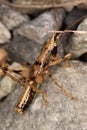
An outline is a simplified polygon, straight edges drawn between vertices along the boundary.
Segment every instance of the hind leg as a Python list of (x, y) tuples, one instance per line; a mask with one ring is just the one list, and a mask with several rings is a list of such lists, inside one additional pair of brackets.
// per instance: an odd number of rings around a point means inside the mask
[(41, 94), (43, 97), (45, 105), (47, 105), (48, 101), (47, 100), (47, 95), (45, 91), (41, 90), (38, 88), (34, 86), (32, 86), (33, 91), (35, 91)]
[(64, 89), (62, 85), (61, 85), (57, 82), (56, 81), (53, 77), (49, 71), (48, 70), (46, 74), (50, 77), (51, 81), (53, 81), (56, 85), (59, 89), (60, 87), (60, 89), (64, 94), (65, 95), (71, 99), (72, 100), (76, 101), (78, 99), (76, 98), (69, 92), (65, 89)]

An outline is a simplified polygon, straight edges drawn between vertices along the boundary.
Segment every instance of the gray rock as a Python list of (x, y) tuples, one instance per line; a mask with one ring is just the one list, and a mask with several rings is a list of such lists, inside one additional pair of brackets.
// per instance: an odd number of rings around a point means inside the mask
[[(87, 34), (85, 33), (81, 34), (83, 33), (74, 33), (71, 38), (69, 42), (70, 42), (69, 45), (69, 47), (68, 45), (66, 50), (70, 52), (71, 53), (73, 58), (77, 58), (83, 54), (87, 52)], [(82, 23), (78, 26), (77, 31), (87, 31), (87, 19), (86, 17), (83, 21), (84, 22), (80, 22)]]
[(9, 6), (1, 4), (0, 7), (0, 18), (1, 20), (8, 29), (12, 29), (16, 27), (24, 22), (28, 20), (28, 19), (27, 15), (23, 15), (18, 12), (12, 8), (9, 7)]
[(65, 13), (64, 9), (61, 8), (56, 10), (57, 21), (58, 25), (57, 28), (56, 28), (56, 24), (53, 10), (47, 11), (44, 13), (40, 15), (35, 19), (30, 22), (25, 23), (25, 24), (20, 26), (15, 32), (16, 33), (17, 33), (32, 40), (33, 40), (38, 43), (41, 44), (45, 43), (47, 40), (47, 39), (53, 34), (48, 32), (56, 29), (55, 28), (58, 29), (61, 27), (62, 23)]
[(33, 41), (18, 35), (15, 35), (15, 36), (12, 42), (9, 44), (8, 49), (9, 55), (12, 60), (17, 62), (21, 62), (21, 63), (25, 61), (25, 62), (34, 63), (35, 60), (39, 54), (42, 47), (38, 44)]
[[(77, 9), (79, 8), (73, 8), (72, 11), (70, 11), (64, 20), (65, 23), (67, 27), (73, 23), (77, 20), (78, 22), (78, 19), (82, 17), (87, 14), (87, 10)], [(79, 22), (75, 23), (73, 27), (73, 25), (68, 29), (72, 29), (75, 30), (77, 27), (81, 22), (80, 20)]]
[(5, 44), (3, 43), (9, 42), (9, 41), (11, 37), (11, 35), (9, 31), (0, 20), (0, 44)]
[(65, 69), (61, 67), (59, 67), (56, 69), (56, 73), (54, 69), (53, 71), (55, 72), (53, 75), (60, 84), (64, 86), (64, 88), (73, 94), (73, 96), (77, 97), (78, 99), (76, 102), (71, 100), (64, 95), (56, 86), (56, 85), (48, 80), (48, 79), (43, 83), (42, 88), (44, 90), (47, 92), (47, 96), (48, 102), (49, 102), (47, 107), (45, 106), (41, 95), (38, 95), (38, 96), (35, 101), (30, 108), (28, 108), (24, 114), (24, 115), (21, 116), (16, 113), (14, 113), (13, 109), (15, 104), (16, 104), (20, 91), (20, 88), (17, 88), (4, 100), (5, 101), (0, 103), (0, 129), (3, 130), (20, 130), (18, 129), (25, 130), (71, 130), (86, 130), (87, 128), (87, 77), (87, 64), (84, 64), (80, 62), (74, 61), (73, 62), (69, 62), (70, 67)]

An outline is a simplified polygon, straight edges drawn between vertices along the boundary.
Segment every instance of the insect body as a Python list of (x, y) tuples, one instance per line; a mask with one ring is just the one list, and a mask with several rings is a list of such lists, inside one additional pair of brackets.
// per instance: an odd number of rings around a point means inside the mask
[[(16, 111), (22, 113), (28, 101), (29, 102), (30, 102), (31, 96), (32, 95), (34, 96), (35, 95), (35, 91), (36, 91), (42, 94), (44, 98), (45, 103), (47, 103), (46, 94), (44, 91), (42, 91), (36, 87), (34, 86), (41, 83), (42, 83), (43, 79), (44, 68), (46, 67), (48, 58), (51, 52), (56, 45), (57, 47), (57, 45), (54, 41), (54, 36), (56, 35), (53, 35), (52, 39), (48, 39), (50, 40), (45, 45), (41, 51), (40, 55), (32, 66), (31, 66), (29, 75), (28, 80), (27, 79), (25, 84), (28, 86), (24, 87), (27, 89), (25, 89), (19, 102), (18, 103), (17, 108), (16, 106)], [(31, 92), (32, 90), (32, 94)]]
[(26, 106), (29, 100), (30, 101), (29, 97), (30, 99), (31, 97), (31, 87), (33, 83), (33, 81), (29, 82), (29, 83), (25, 88), (21, 98), (20, 103), (19, 101), (15, 109), (15, 111), (16, 111), (21, 114), (23, 113), (23, 110), (28, 106)]

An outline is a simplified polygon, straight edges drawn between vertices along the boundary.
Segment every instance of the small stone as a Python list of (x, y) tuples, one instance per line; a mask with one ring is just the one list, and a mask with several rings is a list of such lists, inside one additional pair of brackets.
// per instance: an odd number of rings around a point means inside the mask
[(33, 40), (38, 43), (41, 44), (45, 43), (52, 34), (53, 33), (49, 33), (49, 31), (55, 30), (55, 28), (58, 29), (61, 27), (62, 23), (65, 13), (64, 9), (60, 8), (62, 9), (56, 9), (57, 18), (57, 22), (58, 24), (57, 28), (56, 28), (56, 24), (53, 10), (47, 11), (44, 13), (40, 15), (36, 18), (30, 22), (26, 23), (18, 28), (15, 33), (17, 33), (32, 40)]
[(9, 42), (9, 41), (11, 37), (11, 35), (9, 31), (4, 25), (4, 23), (3, 25), (0, 21), (0, 44), (5, 44), (3, 43)]
[[(73, 58), (77, 58), (81, 56), (83, 54), (87, 52), (87, 33), (82, 33), (84, 34), (80, 33), (74, 33), (71, 38), (70, 41), (69, 47), (71, 47), (66, 50), (71, 49), (69, 51), (72, 55)], [(87, 31), (87, 19), (86, 17), (83, 21), (84, 22), (80, 22), (82, 23), (78, 26), (77, 31)]]
[(41, 46), (35, 42), (19, 35), (15, 35), (15, 36), (12, 41), (10, 45), (9, 43), (8, 50), (9, 54), (11, 59), (14, 61), (20, 62), (24, 62), (24, 61), (28, 63), (32, 64), (36, 61), (35, 60), (38, 56), (42, 47), (43, 46)]
[[(87, 14), (87, 10), (77, 9), (79, 8), (73, 8), (71, 12), (69, 12), (64, 21), (67, 27), (69, 26), (77, 20), (78, 21), (78, 19), (82, 17)], [(69, 28), (75, 30), (77, 26), (82, 22), (80, 21), (78, 22), (76, 23)]]
[(12, 29), (16, 27), (26, 21), (29, 20), (27, 16), (28, 15), (23, 15), (18, 12), (12, 8), (11, 8), (8, 6), (2, 4), (1, 6), (0, 4), (0, 18), (1, 20), (8, 29)]

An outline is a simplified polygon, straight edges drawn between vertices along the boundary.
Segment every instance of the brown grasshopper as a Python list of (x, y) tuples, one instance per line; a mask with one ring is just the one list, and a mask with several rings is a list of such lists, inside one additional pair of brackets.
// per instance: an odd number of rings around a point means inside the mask
[[(39, 89), (38, 86), (39, 85), (43, 82), (44, 78), (44, 74), (47, 74), (51, 79), (61, 90), (64, 94), (70, 98), (70, 99), (75, 100), (76, 98), (74, 97), (60, 85), (58, 84), (52, 76), (48, 69), (49, 67), (62, 62), (63, 61), (70, 59), (71, 55), (70, 53), (59, 59), (56, 58), (57, 50), (57, 44), (56, 40), (60, 38), (62, 35), (62, 34), (66, 32), (66, 30), (70, 28), (72, 24), (67, 28), (66, 27), (65, 31), (62, 31), (64, 32), (58, 35), (54, 32), (52, 36), (43, 47), (40, 53), (40, 54), (34, 63), (28, 70), (27, 68), (28, 74), (28, 76), (25, 76), (23, 72), (25, 71), (23, 70), (12, 70), (8, 68), (10, 67), (6, 64), (1, 64), (0, 67), (4, 73), (10, 77), (18, 83), (23, 86), (24, 86), (24, 90), (16, 107), (15, 110), (16, 111), (20, 114), (22, 114), (25, 109), (26, 109), (27, 105), (31, 103), (34, 98), (36, 94), (36, 92), (41, 93), (43, 96), (45, 104), (47, 104), (47, 99), (46, 92)], [(20, 78), (18, 80), (16, 77), (12, 76), (10, 72), (13, 72), (18, 74), (19, 76), (20, 74)], [(85, 17), (80, 18), (78, 21), (77, 20), (74, 24), (83, 19)]]
[[(57, 86), (62, 90), (64, 94), (73, 100), (75, 100), (75, 98), (60, 85), (58, 84), (52, 76), (50, 72), (48, 71), (48, 67), (59, 63), (70, 58), (71, 56), (71, 54), (68, 54), (66, 55), (62, 58), (54, 60), (56, 56), (57, 51), (55, 54), (54, 51), (57, 48), (56, 35), (58, 39), (61, 35), (57, 36), (55, 32), (52, 36), (43, 47), (39, 56), (36, 60), (34, 64), (32, 65), (31, 66), (29, 70), (28, 68), (29, 74), (27, 77), (23, 75), (23, 70), (12, 70), (8, 68), (7, 64), (2, 64), (1, 67), (2, 71), (16, 81), (21, 85), (24, 86), (24, 90), (22, 96), (21, 96), (19, 101), (15, 109), (18, 113), (22, 114), (26, 107), (29, 102), (29, 105), (32, 101), (34, 97), (36, 92), (41, 93), (43, 96), (45, 104), (47, 104), (47, 98), (46, 93), (38, 88), (37, 85), (42, 83), (44, 79), (44, 74), (46, 74), (50, 77), (52, 81), (54, 81)], [(22, 77), (19, 79), (18, 79), (11, 75), (10, 72), (13, 72), (18, 74)]]

